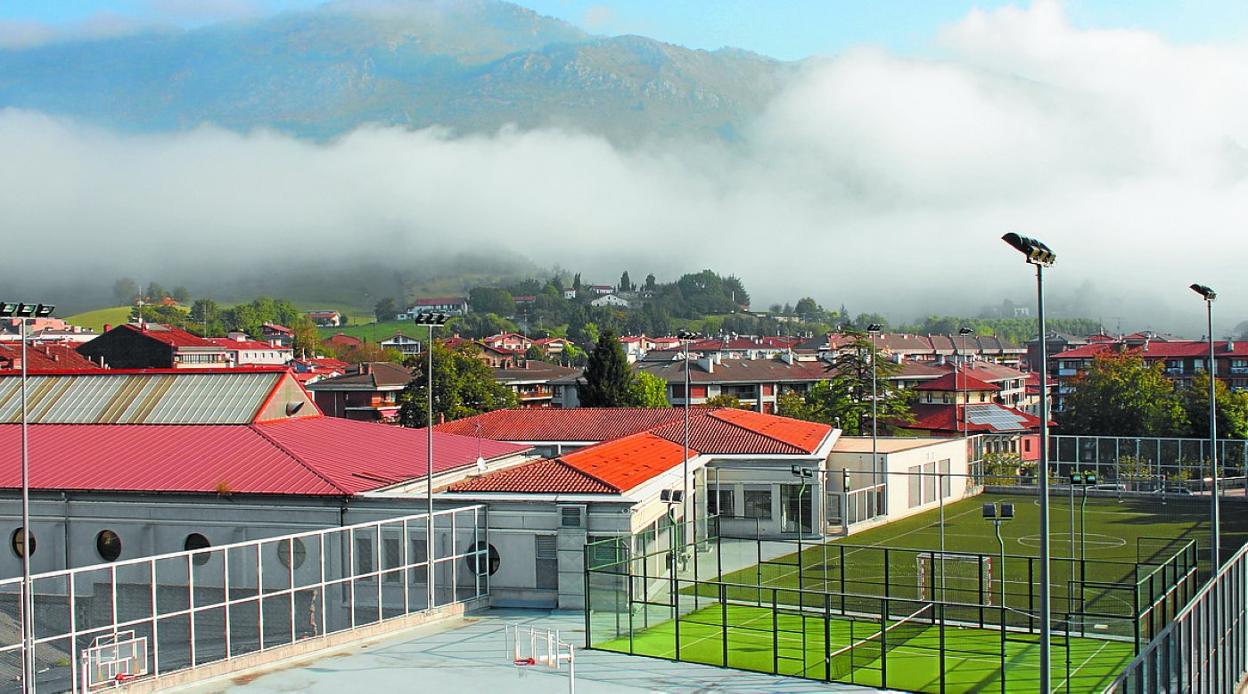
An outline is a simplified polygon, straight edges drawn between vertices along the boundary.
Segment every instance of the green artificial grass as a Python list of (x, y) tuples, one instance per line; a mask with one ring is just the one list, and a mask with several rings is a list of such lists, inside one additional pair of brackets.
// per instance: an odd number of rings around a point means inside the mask
[[(942, 664), (942, 629), (929, 618), (898, 625), (894, 619), (881, 647), (879, 620), (850, 618), (833, 615), (827, 620), (820, 612), (804, 616), (792, 610), (773, 611), (769, 606), (713, 603), (682, 616), (679, 622), (679, 660), (746, 670), (920, 692), (941, 692)], [(944, 688), (948, 692), (1001, 691), (1001, 631), (947, 623), (943, 630)], [(1118, 675), (1134, 655), (1131, 643), (1121, 640), (1057, 636), (1052, 651), (1052, 680), (1054, 691), (1099, 692)], [(623, 636), (592, 644), (598, 649), (677, 660), (676, 624), (669, 611), (649, 606), (647, 618), (654, 626), (642, 626), (643, 615), (633, 613), (634, 637), (627, 637), (627, 625), (622, 625)], [(1006, 639), (1006, 692), (1036, 692), (1040, 674), (1038, 635), (1011, 631)]]

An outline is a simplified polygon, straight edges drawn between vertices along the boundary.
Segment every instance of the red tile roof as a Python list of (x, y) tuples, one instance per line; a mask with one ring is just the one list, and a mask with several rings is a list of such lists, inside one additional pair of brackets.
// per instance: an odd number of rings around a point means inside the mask
[(460, 482), (450, 486), (450, 491), (463, 492), (495, 492), (563, 494), (611, 494), (618, 493), (617, 489), (557, 459), (547, 459), (524, 464)]
[[(652, 433), (644, 432), (630, 436), (589, 447), (561, 456), (560, 460), (569, 466), (606, 484), (618, 492), (627, 491), (680, 464), (684, 459), (684, 450), (682, 446)], [(690, 457), (698, 455), (698, 451), (690, 448)]]
[(964, 370), (959, 370), (956, 374), (951, 372), (933, 380), (924, 382), (914, 387), (913, 390), (924, 391), (943, 391), (947, 392), (964, 391), (997, 391), (1001, 389), (998, 385), (984, 381), (971, 375)]
[[(99, 366), (77, 351), (74, 345), (60, 344), (27, 344), (27, 371), (69, 370), (103, 370)], [(21, 348), (20, 343), (16, 345), (0, 344), (0, 369), (20, 370)]]
[(485, 438), (504, 441), (597, 442), (620, 438), (657, 427), (683, 418), (683, 410), (675, 408), (576, 408), (572, 409), (524, 409), (500, 410), (441, 424), (434, 428), (438, 431), (468, 436), (480, 435)]
[[(920, 404), (912, 407), (914, 417), (913, 421), (895, 424), (901, 428), (917, 430), (925, 430), (955, 435), (965, 431), (970, 434), (989, 433), (1018, 433), (1024, 429), (1029, 431), (1039, 429), (1041, 423), (1038, 418), (1013, 408), (997, 404), (971, 404), (970, 421), (964, 421), (961, 415), (964, 406), (935, 405)], [(975, 408), (1002, 410), (1014, 415), (1022, 428), (1001, 428), (985, 423), (976, 423)]]
[(832, 427), (825, 424), (810, 422), (752, 411), (729, 408), (722, 408), (707, 413), (707, 417), (731, 423), (742, 428), (787, 445), (802, 453), (813, 454), (832, 431)]
[[(1152, 340), (1146, 347), (1142, 344), (1128, 344), (1121, 342), (1097, 342), (1085, 345), (1053, 355), (1054, 360), (1081, 359), (1089, 359), (1099, 354), (1116, 350), (1137, 354), (1145, 359), (1188, 358), (1203, 358), (1208, 356), (1208, 342), (1197, 340)], [(1248, 343), (1241, 340), (1233, 341), (1214, 341), (1215, 357), (1233, 357), (1248, 356)]]
[(322, 341), (326, 343), (348, 347), (353, 347), (362, 345), (364, 341), (359, 338), (340, 332)]

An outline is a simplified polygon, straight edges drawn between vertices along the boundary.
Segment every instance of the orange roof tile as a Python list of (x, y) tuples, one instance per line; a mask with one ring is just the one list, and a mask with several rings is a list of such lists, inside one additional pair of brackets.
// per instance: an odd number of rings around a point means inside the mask
[[(560, 458), (564, 463), (622, 492), (631, 489), (676, 466), (684, 460), (682, 446), (647, 431), (620, 439), (606, 442), (567, 454)], [(690, 457), (700, 454), (695, 450), (690, 449)]]

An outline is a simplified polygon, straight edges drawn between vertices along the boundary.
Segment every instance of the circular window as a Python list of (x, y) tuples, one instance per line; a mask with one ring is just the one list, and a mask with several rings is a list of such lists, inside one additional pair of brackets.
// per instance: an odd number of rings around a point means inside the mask
[[(465, 559), (469, 567), (474, 573), (481, 574), (485, 573), (484, 569), (488, 569), (488, 575), (494, 575), (497, 571), (500, 564), (500, 557), (498, 552), (493, 545), (482, 542), (478, 542)], [(487, 556), (485, 566), (481, 566), (481, 552), (486, 552)]]
[(293, 538), (292, 540), (280, 542), (276, 545), (276, 549), (279, 561), (283, 567), (291, 568), (291, 561), (293, 557), (293, 568), (297, 569), (305, 562), (307, 551), (304, 542), (299, 538)]
[[(204, 535), (197, 533), (193, 533), (188, 535), (184, 543), (184, 551), (190, 551), (204, 549), (210, 547), (211, 543)], [(202, 566), (210, 560), (210, 553), (206, 552), (194, 555), (193, 560), (193, 564)]]
[[(27, 535), (22, 528), (18, 528), (11, 534), (11, 548), (18, 557), (22, 557), (24, 553)], [(29, 535), (30, 555), (32, 556), (37, 550), (37, 538), (31, 532)]]
[(107, 562), (112, 562), (118, 559), (121, 553), (122, 547), (121, 539), (118, 534), (111, 530), (106, 529), (99, 532), (96, 538), (96, 547), (98, 555)]

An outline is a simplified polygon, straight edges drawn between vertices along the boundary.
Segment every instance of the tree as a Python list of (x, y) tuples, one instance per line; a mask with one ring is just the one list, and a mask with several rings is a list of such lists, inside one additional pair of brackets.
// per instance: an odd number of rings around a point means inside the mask
[(364, 343), (358, 346), (354, 346), (335, 351), (322, 342), (320, 351), (326, 351), (330, 352), (339, 359), (354, 364), (369, 362), (389, 362), (397, 364), (403, 363), (404, 357), (398, 350), (382, 348), (375, 343)]
[(836, 355), (827, 369), (829, 377), (812, 385), (800, 402), (786, 395), (778, 401), (778, 411), (786, 416), (838, 426), (847, 435), (863, 435), (871, 430), (873, 361), (875, 362), (876, 398), (875, 411), (879, 423), (909, 420), (912, 416), (910, 391), (889, 386), (889, 378), (900, 370), (900, 365), (886, 359), (881, 359), (869, 339), (861, 333), (854, 333), (854, 341)]
[[(1243, 439), (1248, 438), (1248, 391), (1231, 391), (1222, 380), (1215, 380), (1217, 415), (1217, 434), (1219, 438), (1232, 438)], [(1208, 437), (1209, 407), (1209, 377), (1207, 372), (1196, 375), (1191, 387), (1183, 389), (1181, 395), (1184, 409), (1190, 424), (1188, 436), (1199, 438)]]
[(139, 288), (136, 282), (132, 278), (124, 277), (117, 280), (113, 286), (113, 295), (119, 305), (130, 305), (134, 303), (139, 293)]
[(653, 273), (647, 275), (645, 282), (645, 289), (651, 291), (655, 290), (656, 286), (656, 279)]
[(223, 335), (225, 330), (221, 320), (221, 312), (216, 302), (210, 299), (197, 299), (191, 307), (188, 315), (189, 322), (188, 327), (193, 328), (204, 335)]
[(172, 291), (171, 297), (180, 304), (184, 304), (190, 300), (190, 294), (188, 289), (184, 286), (177, 286)]
[(319, 333), (313, 321), (306, 315), (299, 315), (287, 325), (293, 332), (292, 350), (295, 355), (316, 355), (321, 347), (321, 343)]
[(608, 330), (602, 333), (589, 357), (584, 373), (586, 384), (579, 389), (579, 399), (584, 406), (613, 407), (629, 405), (631, 398), (630, 387), (633, 379), (622, 347), (613, 331)]
[(820, 308), (813, 298), (808, 297), (804, 297), (799, 300), (794, 308), (796, 314), (804, 320), (814, 316), (820, 312)]
[(531, 345), (526, 350), (524, 356), (526, 361), (546, 361), (546, 354), (538, 345)]
[(726, 394), (721, 394), (708, 399), (704, 404), (708, 407), (718, 407), (740, 409), (751, 409), (741, 404), (743, 403), (735, 396)]
[(375, 303), (373, 310), (375, 317), (378, 322), (394, 321), (399, 313), (395, 299), (391, 297), (386, 297)]
[(1248, 341), (1248, 321), (1242, 321), (1235, 327), (1236, 339)]
[(581, 279), (581, 273), (578, 272), (574, 275), (572, 287), (579, 298), (581, 291), (582, 286)]
[(630, 404), (637, 407), (652, 408), (663, 408), (669, 406), (667, 395), (667, 383), (661, 378), (642, 369), (634, 373), (629, 387), (630, 395)]
[(1189, 430), (1190, 424), (1180, 396), (1171, 380), (1164, 375), (1161, 363), (1147, 364), (1137, 352), (1104, 352), (1096, 356), (1090, 368), (1073, 381), (1074, 390), (1066, 397), (1056, 419), (1063, 434), (1113, 436), (1184, 436)]
[[(519, 404), (515, 394), (510, 388), (495, 382), (491, 368), (479, 358), (477, 348), (472, 345), (453, 350), (435, 341), (433, 348), (434, 375), (433, 392), (433, 415), (435, 422), (458, 419), (494, 410), (515, 407)], [(406, 427), (425, 427), (428, 415), (427, 402), (428, 364), (426, 359), (419, 359), (413, 371), (413, 379), (400, 395), (400, 424)]]
[(489, 287), (477, 287), (470, 290), (469, 295), (469, 304), (474, 313), (492, 313), (500, 315), (513, 315), (515, 308), (515, 304), (512, 294), (504, 289)]
[(163, 286), (156, 282), (150, 282), (146, 290), (145, 295), (148, 301), (157, 302), (169, 295)]
[(618, 291), (631, 291), (633, 288), (631, 284), (628, 271), (626, 269), (622, 274), (619, 283)]

